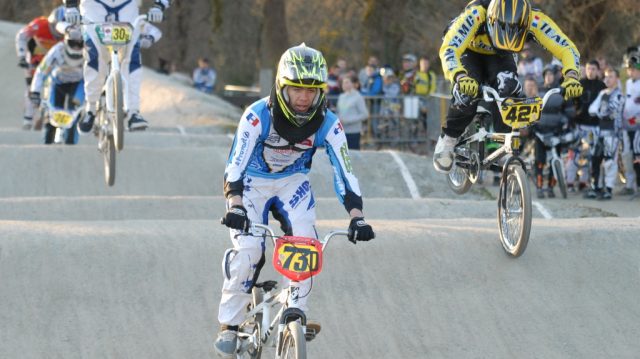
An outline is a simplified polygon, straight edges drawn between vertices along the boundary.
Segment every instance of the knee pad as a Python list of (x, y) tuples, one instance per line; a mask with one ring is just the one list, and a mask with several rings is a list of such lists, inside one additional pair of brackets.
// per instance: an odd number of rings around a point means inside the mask
[(512, 72), (508, 71), (498, 72), (497, 79), (497, 89), (500, 96), (503, 97), (511, 96), (520, 94), (522, 91), (522, 86), (516, 74)]
[(254, 278), (254, 274), (262, 256), (262, 252), (260, 248), (247, 248), (233, 249), (233, 248), (226, 251), (223, 258), (222, 265), (223, 274), (225, 279), (223, 287), (225, 290), (247, 292), (252, 289)]

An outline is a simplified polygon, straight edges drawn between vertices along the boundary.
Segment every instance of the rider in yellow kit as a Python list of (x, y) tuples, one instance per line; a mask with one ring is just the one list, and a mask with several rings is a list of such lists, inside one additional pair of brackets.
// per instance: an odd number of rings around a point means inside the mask
[[(580, 54), (574, 44), (549, 17), (537, 9), (533, 9), (528, 0), (474, 0), (469, 3), (461, 14), (452, 21), (447, 30), (439, 53), (445, 77), (453, 83), (453, 96), (442, 132), (434, 152), (434, 166), (437, 171), (447, 174), (451, 169), (453, 162), (453, 149), (459, 137), (474, 117), (480, 95), (479, 90), (480, 85), (485, 83), (495, 88), (501, 96), (519, 96), (522, 91), (522, 87), (517, 77), (516, 53), (522, 50), (525, 41), (535, 40), (562, 62), (564, 81), (560, 84), (565, 90), (565, 98), (580, 97), (582, 90), (579, 80)], [(504, 125), (500, 123), (495, 123), (496, 128), (502, 132)], [(496, 106), (493, 104), (494, 118), (498, 118)]]

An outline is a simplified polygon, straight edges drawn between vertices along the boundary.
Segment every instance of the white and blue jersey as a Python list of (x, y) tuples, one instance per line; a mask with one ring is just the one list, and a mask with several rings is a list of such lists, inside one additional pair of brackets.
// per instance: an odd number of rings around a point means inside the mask
[(318, 147), (324, 147), (328, 155), (334, 170), (334, 187), (338, 198), (348, 211), (354, 208), (362, 209), (362, 203), (361, 194), (358, 182), (351, 165), (344, 128), (335, 114), (327, 110), (322, 124), (317, 132), (301, 142), (292, 144), (278, 134), (274, 128), (268, 103), (269, 98), (263, 98), (250, 106), (243, 114), (231, 149), (225, 172), (225, 180), (224, 191), (226, 197), (243, 194), (245, 176), (269, 179), (278, 179), (297, 174), (306, 174), (311, 170), (312, 158)]

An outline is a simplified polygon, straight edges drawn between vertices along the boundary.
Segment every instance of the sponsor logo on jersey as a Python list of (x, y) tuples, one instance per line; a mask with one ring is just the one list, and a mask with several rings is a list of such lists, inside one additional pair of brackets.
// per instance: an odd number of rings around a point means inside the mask
[(480, 21), (479, 11), (476, 9), (475, 8), (472, 12), (473, 16), (475, 16), (476, 20), (479, 21)]
[(310, 192), (310, 184), (308, 180), (302, 183), (296, 190), (293, 196), (289, 202), (289, 204), (291, 208), (295, 208), (299, 205), (300, 201), (304, 199)]
[(334, 134), (336, 135), (342, 131), (343, 131), (343, 127), (341, 123), (339, 122), (338, 122), (336, 127), (334, 129)]
[(549, 38), (561, 46), (566, 47), (568, 46), (568, 42), (566, 38), (563, 37), (554, 30), (548, 23), (543, 21), (541, 26), (540, 27), (540, 31), (541, 31)]
[(248, 145), (249, 133), (248, 131), (244, 131), (241, 138), (240, 139), (241, 146), (237, 156), (236, 157), (235, 162), (234, 160), (235, 165), (239, 166), (241, 163), (247, 149)]
[(246, 116), (246, 120), (254, 127), (258, 125), (260, 121), (258, 117), (252, 113), (250, 113)]
[(352, 167), (350, 158), (348, 150), (348, 144), (344, 143), (340, 149), (341, 156), (343, 160), (345, 168), (345, 169), (348, 173), (352, 173)]
[(467, 37), (470, 35), (471, 29), (475, 22), (473, 15), (468, 15), (465, 20), (461, 23), (456, 35), (455, 34), (449, 43), (449, 46), (456, 47), (454, 48), (459, 48)]
[(532, 27), (537, 28), (538, 28), (538, 26), (540, 18), (538, 15), (535, 15), (532, 23)]

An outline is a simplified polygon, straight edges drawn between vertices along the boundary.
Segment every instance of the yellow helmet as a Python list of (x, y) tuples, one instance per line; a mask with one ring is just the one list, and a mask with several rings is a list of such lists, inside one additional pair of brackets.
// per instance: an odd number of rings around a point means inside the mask
[[(328, 77), (326, 61), (321, 52), (315, 49), (308, 47), (303, 43), (285, 51), (279, 61), (275, 84), (276, 90), (277, 104), (280, 108), (285, 118), (292, 124), (297, 127), (302, 127), (311, 121), (318, 110), (322, 111), (325, 104), (325, 92)], [(319, 90), (309, 110), (304, 113), (298, 113), (290, 106), (288, 96), (285, 90), (286, 86), (302, 87), (307, 88), (317, 88)]]
[(492, 0), (489, 5), (487, 11), (487, 28), (489, 35), (494, 47), (498, 49), (514, 52), (518, 52), (522, 50), (531, 24), (531, 6), (528, 0)]

